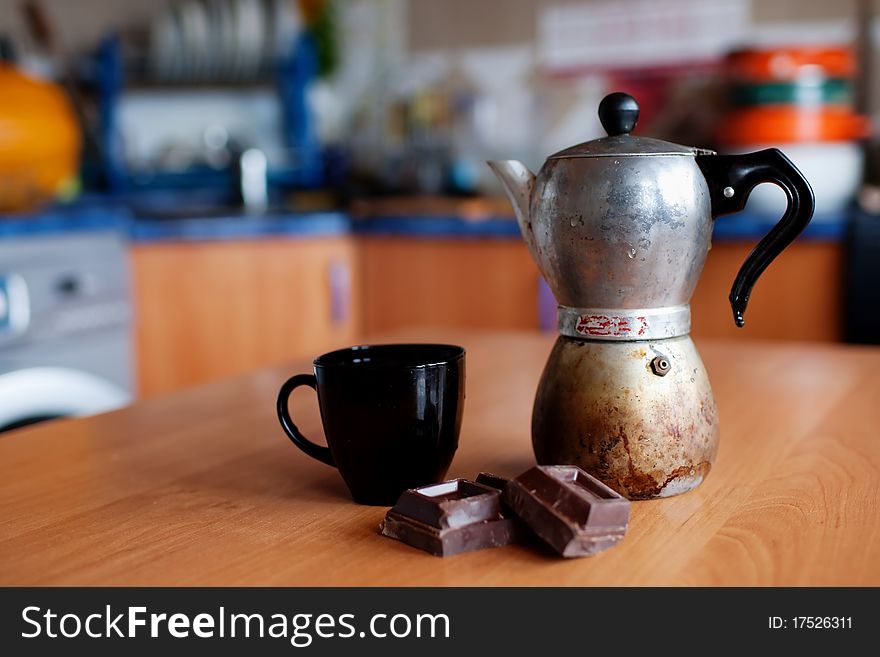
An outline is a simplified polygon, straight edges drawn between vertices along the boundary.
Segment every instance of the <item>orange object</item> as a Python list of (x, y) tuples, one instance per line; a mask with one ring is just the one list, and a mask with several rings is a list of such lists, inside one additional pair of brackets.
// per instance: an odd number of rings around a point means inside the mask
[(48, 200), (71, 194), (76, 188), (81, 140), (79, 126), (69, 101), (61, 89), (54, 84), (32, 78), (10, 65), (0, 63), (0, 211), (18, 211), (31, 209)]
[(730, 52), (725, 61), (725, 66), (730, 76), (741, 80), (758, 82), (767, 81), (794, 80), (804, 73), (806, 69), (820, 69), (825, 78), (850, 78), (855, 75), (857, 63), (853, 50), (845, 47), (791, 47), (760, 50), (745, 50)]
[(764, 143), (777, 143), (856, 140), (867, 137), (871, 129), (868, 119), (853, 113), (849, 109), (828, 106), (823, 108), (807, 109), (790, 106), (766, 106), (738, 110), (731, 112), (724, 117), (718, 133), (718, 140), (725, 145), (734, 145)]

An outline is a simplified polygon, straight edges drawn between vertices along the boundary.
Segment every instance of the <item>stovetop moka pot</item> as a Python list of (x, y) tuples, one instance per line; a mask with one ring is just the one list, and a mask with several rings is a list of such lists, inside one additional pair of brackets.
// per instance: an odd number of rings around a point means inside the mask
[(609, 136), (573, 146), (549, 157), (536, 177), (519, 161), (494, 161), (488, 163), (504, 185), (528, 248), (559, 304), (559, 336), (540, 379), (532, 419), (533, 446), (539, 464), (577, 464), (631, 499), (666, 497), (699, 486), (712, 466), (719, 440), (717, 410), (704, 366), (691, 340), (689, 303), (710, 247), (714, 218), (742, 210), (752, 189), (761, 182), (775, 183), (785, 191), (789, 202), (784, 216), (751, 252), (736, 277), (729, 297), (736, 322), (741, 327), (750, 293), (760, 274), (809, 223), (815, 206), (812, 189), (798, 169), (777, 149), (730, 156), (630, 134), (638, 119), (639, 107), (631, 96), (614, 92), (600, 102), (599, 117)]

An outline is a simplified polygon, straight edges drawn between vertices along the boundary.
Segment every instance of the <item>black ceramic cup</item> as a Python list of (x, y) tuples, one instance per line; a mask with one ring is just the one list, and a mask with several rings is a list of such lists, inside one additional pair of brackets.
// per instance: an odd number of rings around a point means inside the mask
[[(325, 354), (314, 360), (314, 374), (299, 374), (286, 381), (278, 392), (277, 407), (279, 421), (292, 442), (306, 454), (338, 469), (356, 502), (364, 504), (391, 506), (404, 490), (442, 481), (456, 451), (465, 394), (465, 350), (459, 346), (436, 344), (397, 344), (393, 345), (358, 346)], [(308, 440), (295, 425), (288, 408), (289, 397), (296, 388), (304, 385), (316, 389), (327, 447)]]

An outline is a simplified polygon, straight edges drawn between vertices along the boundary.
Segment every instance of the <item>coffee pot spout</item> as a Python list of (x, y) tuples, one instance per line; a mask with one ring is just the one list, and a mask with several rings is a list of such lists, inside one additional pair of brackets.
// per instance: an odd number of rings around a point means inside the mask
[(507, 196), (513, 207), (523, 237), (535, 261), (540, 262), (535, 244), (530, 211), (531, 196), (536, 176), (521, 162), (516, 160), (497, 160), (486, 162), (503, 185)]

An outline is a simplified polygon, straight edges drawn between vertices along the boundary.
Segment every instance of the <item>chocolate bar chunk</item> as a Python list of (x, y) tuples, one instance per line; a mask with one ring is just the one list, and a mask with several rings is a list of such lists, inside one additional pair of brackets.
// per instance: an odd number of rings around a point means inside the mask
[(515, 534), (514, 522), (502, 516), (501, 495), (498, 490), (468, 480), (458, 479), (415, 489), (405, 491), (392, 509), (388, 511), (380, 527), (381, 533), (438, 556), (447, 556), (479, 549), (504, 546), (512, 542)]
[(505, 488), (504, 501), (532, 530), (563, 557), (588, 556), (612, 547), (622, 539), (626, 531), (630, 510), (629, 501), (600, 481), (575, 466), (537, 466), (511, 480)]
[(476, 483), (497, 489), (503, 493), (509, 481), (509, 479), (487, 472), (480, 472), (475, 479)]
[(475, 481), (480, 484), (499, 490), (501, 494), (501, 508), (503, 517), (510, 520), (512, 529), (511, 542), (518, 543), (534, 540), (533, 532), (514, 511), (505, 500), (504, 492), (510, 480), (506, 478), (487, 472), (480, 472)]

